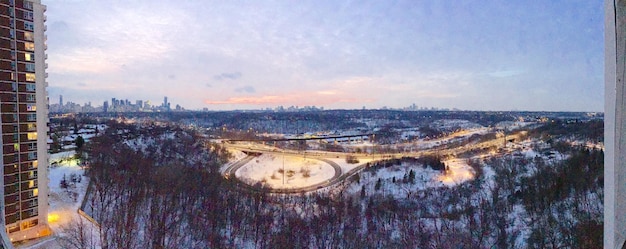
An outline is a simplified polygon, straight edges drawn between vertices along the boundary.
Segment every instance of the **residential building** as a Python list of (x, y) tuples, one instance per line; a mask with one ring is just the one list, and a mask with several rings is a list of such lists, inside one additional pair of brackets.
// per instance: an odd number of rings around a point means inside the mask
[(48, 176), (47, 172), (48, 160), (47, 148), (48, 118), (46, 58), (45, 14), (46, 8), (39, 0), (0, 0), (0, 115), (2, 152), (0, 172), (5, 176), (1, 179), (3, 186), (0, 190), (2, 212), (1, 221), (6, 227), (5, 231), (12, 242), (49, 235), (50, 231), (47, 220), (48, 206)]

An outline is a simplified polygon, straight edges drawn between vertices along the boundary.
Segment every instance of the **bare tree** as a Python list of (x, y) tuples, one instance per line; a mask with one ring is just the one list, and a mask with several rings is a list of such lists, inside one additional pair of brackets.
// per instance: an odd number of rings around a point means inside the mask
[(58, 238), (58, 242), (63, 248), (72, 249), (93, 249), (101, 247), (96, 237), (98, 233), (97, 228), (94, 228), (94, 225), (88, 222), (84, 221), (83, 217), (78, 219), (73, 219), (67, 224), (61, 226), (61, 234)]

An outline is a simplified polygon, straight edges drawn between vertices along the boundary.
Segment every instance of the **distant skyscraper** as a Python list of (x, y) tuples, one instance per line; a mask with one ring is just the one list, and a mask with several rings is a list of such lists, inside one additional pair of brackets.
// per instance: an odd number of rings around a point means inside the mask
[(0, 0), (0, 7), (0, 41), (0, 85), (2, 85), (0, 100), (3, 150), (1, 156), (3, 165), (0, 169), (4, 177), (0, 179), (4, 183), (0, 189), (3, 214), (0, 218), (11, 241), (16, 241), (34, 238), (50, 234), (47, 218), (48, 206), (48, 156), (47, 151), (48, 113), (46, 87), (46, 48), (44, 32), (46, 28), (44, 24), (46, 7), (38, 0)]
[(167, 108), (168, 106), (168, 99), (166, 95), (164, 98), (163, 107)]
[(63, 105), (63, 97), (64, 96), (60, 95), (60, 99), (59, 104), (62, 108)]
[(104, 101), (103, 106), (103, 112), (108, 112), (108, 108), (109, 106), (108, 101)]

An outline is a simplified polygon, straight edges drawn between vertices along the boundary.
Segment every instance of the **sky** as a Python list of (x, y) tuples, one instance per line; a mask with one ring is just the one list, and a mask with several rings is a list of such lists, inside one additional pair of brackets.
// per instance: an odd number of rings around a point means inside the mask
[(602, 111), (604, 102), (604, 46), (603, 33), (604, 19), (603, 0), (491, 1), (416, 0), (398, 1), (389, 0), (355, 1), (324, 0), (298, 1), (118, 0), (41, 0), (47, 7), (48, 82), (50, 102), (57, 103), (61, 94), (64, 100), (82, 104), (91, 101), (95, 107), (112, 98), (150, 101), (154, 104), (161, 104), (165, 95), (171, 103), (191, 109), (227, 110), (273, 108), (279, 106), (315, 106), (327, 109), (400, 108), (414, 104), (420, 107), (456, 108), (463, 110)]

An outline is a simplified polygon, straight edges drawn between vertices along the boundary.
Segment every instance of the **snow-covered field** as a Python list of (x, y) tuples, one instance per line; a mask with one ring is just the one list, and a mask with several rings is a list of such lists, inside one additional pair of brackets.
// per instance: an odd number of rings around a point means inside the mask
[[(397, 198), (407, 198), (417, 191), (431, 188), (448, 187), (452, 187), (466, 181), (474, 179), (474, 173), (472, 168), (466, 163), (466, 159), (453, 159), (444, 161), (444, 164), (449, 167), (448, 172), (434, 170), (429, 167), (425, 168), (420, 164), (403, 163), (399, 165), (379, 169), (373, 172), (366, 170), (361, 172), (359, 182), (351, 185), (348, 189), (348, 192), (357, 193), (364, 188), (368, 193), (380, 193), (386, 195), (391, 195)], [(407, 182), (403, 181), (409, 175), (412, 170), (416, 176), (414, 182)], [(380, 178), (380, 188), (376, 190), (376, 185)]]
[[(61, 249), (65, 247), (60, 244), (59, 237), (67, 236), (63, 231), (63, 227), (68, 227), (71, 222), (81, 220), (94, 233), (92, 238), (97, 238), (97, 228), (83, 217), (79, 215), (77, 211), (84, 196), (88, 183), (88, 179), (83, 174), (83, 169), (78, 165), (78, 161), (74, 157), (74, 151), (69, 151), (50, 155), (50, 163), (56, 165), (49, 168), (49, 177), (50, 181), (49, 186), (49, 205), (48, 222), (53, 232), (53, 236), (32, 241), (16, 247), (17, 248), (40, 249)], [(60, 186), (60, 182), (65, 177), (70, 186), (65, 189)], [(80, 182), (72, 183), (70, 179), (72, 175), (81, 177)]]
[(309, 186), (326, 181), (332, 178), (335, 172), (332, 166), (319, 160), (310, 158), (287, 156), (279, 156), (264, 154), (247, 163), (236, 172), (236, 177), (252, 185), (260, 183), (267, 187), (278, 189), (281, 188), (297, 188)]

